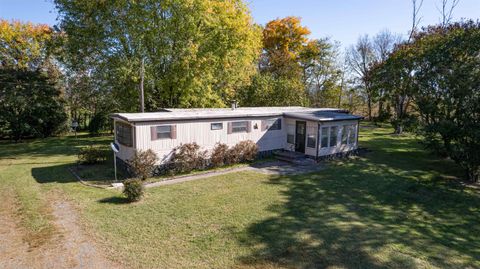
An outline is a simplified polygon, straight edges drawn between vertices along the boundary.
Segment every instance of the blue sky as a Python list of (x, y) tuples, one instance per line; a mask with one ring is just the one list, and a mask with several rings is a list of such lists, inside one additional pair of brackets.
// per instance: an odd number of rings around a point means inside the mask
[[(298, 16), (302, 18), (302, 23), (312, 31), (311, 38), (329, 37), (334, 40), (340, 41), (344, 47), (354, 43), (361, 34), (373, 35), (382, 30), (387, 28), (396, 33), (406, 34), (410, 26), (411, 20), (411, 0), (406, 0), (245, 0), (251, 10), (255, 21), (261, 25), (273, 19), (288, 16)], [(17, 19), (39, 23), (55, 24), (57, 17), (52, 0), (0, 0), (0, 17), (6, 19)], [(453, 15), (455, 19), (468, 18), (476, 20), (480, 18), (480, 0), (461, 0)], [(441, 0), (425, 0), (421, 12), (423, 25), (438, 23), (440, 15), (437, 8)]]

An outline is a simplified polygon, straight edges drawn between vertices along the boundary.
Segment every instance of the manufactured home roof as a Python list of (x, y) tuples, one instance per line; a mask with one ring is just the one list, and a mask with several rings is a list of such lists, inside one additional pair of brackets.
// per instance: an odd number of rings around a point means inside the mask
[[(233, 118), (252, 117), (275, 116), (288, 116), (317, 121), (340, 120), (344, 117), (347, 119), (359, 119), (360, 117), (347, 114), (344, 110), (332, 108), (317, 108), (295, 107), (244, 107), (234, 109), (228, 108), (214, 108), (172, 109), (165, 109), (160, 112), (132, 113), (116, 113), (111, 116), (114, 118), (119, 118), (131, 122), (162, 121), (182, 120), (203, 119), (214, 119)], [(321, 113), (327, 113), (325, 115)]]
[(351, 120), (356, 120), (363, 119), (363, 117), (346, 113), (344, 112), (332, 111), (328, 111), (316, 110), (318, 111), (298, 112), (285, 112), (284, 115), (285, 117), (315, 121), (319, 121), (323, 122), (328, 121)]

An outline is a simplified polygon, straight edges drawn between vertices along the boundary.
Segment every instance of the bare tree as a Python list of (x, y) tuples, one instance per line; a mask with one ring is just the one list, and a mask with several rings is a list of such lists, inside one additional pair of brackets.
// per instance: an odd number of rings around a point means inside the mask
[(423, 1), (425, 0), (412, 0), (412, 22), (411, 29), (409, 35), (408, 42), (410, 42), (414, 35), (420, 23), (422, 18), (420, 15), (420, 10), (423, 4)]
[(367, 109), (368, 119), (371, 120), (372, 118), (372, 108), (373, 96), (370, 78), (369, 77), (369, 71), (370, 67), (375, 61), (375, 55), (373, 45), (368, 35), (364, 35), (359, 38), (356, 45), (352, 46), (349, 50), (347, 54), (347, 62), (349, 67), (356, 79), (359, 83), (364, 91), (367, 103)]
[(437, 8), (441, 14), (441, 23), (443, 27), (444, 27), (450, 23), (452, 19), (453, 15), (453, 11), (458, 4), (459, 4), (460, 0), (452, 0), (450, 3), (450, 0), (441, 0), (441, 8)]
[[(394, 49), (396, 45), (402, 41), (402, 37), (398, 34), (394, 34), (387, 29), (385, 29), (378, 33), (373, 39), (373, 48), (375, 56), (375, 60), (378, 64), (387, 60), (390, 54)], [(387, 115), (389, 108), (385, 109), (384, 107), (385, 99), (385, 89), (379, 89), (376, 93), (378, 102), (378, 117), (382, 118)]]

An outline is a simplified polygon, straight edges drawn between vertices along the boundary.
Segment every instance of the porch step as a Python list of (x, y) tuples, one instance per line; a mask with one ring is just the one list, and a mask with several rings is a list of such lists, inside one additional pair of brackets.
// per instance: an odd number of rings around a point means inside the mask
[(284, 151), (277, 151), (279, 152), (274, 152), (274, 155), (276, 159), (298, 165), (311, 165), (316, 163), (315, 160), (306, 157), (306, 155), (298, 152)]

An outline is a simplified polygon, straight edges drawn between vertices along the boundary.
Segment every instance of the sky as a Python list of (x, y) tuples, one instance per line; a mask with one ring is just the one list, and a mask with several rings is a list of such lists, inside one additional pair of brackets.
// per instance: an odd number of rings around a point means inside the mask
[[(411, 0), (245, 0), (250, 9), (255, 22), (263, 25), (271, 20), (288, 16), (302, 17), (302, 24), (311, 30), (311, 38), (320, 38), (327, 37), (340, 42), (343, 48), (355, 43), (359, 36), (364, 34), (373, 35), (384, 29), (389, 29), (391, 32), (406, 35), (411, 25)], [(56, 24), (57, 14), (52, 0), (0, 0), (0, 18), (7, 19), (16, 19), (38, 23)], [(480, 0), (461, 0), (454, 12), (454, 20), (465, 18), (476, 20), (480, 18)], [(424, 0), (421, 12), (422, 19), (421, 25), (437, 24), (441, 17), (438, 8), (441, 0)]]

